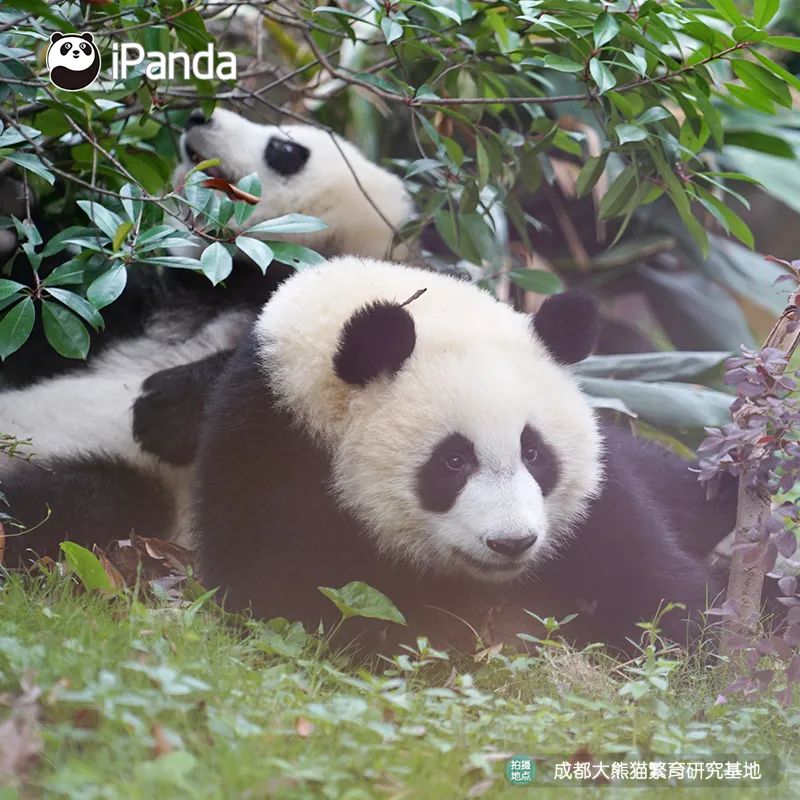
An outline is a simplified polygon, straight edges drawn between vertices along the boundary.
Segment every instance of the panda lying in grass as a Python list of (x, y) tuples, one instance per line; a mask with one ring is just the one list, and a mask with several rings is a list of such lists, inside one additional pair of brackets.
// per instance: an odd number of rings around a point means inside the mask
[[(662, 617), (663, 631), (679, 643), (696, 634), (700, 613), (722, 588), (701, 559), (681, 544), (694, 539), (710, 546), (733, 527), (733, 488), (711, 505), (684, 462), (612, 426), (601, 427), (567, 366), (587, 356), (596, 341), (597, 315), (592, 301), (577, 292), (550, 297), (532, 320), (472, 285), (441, 274), (366, 259), (339, 258), (288, 279), (270, 300), (212, 389), (201, 434), (193, 496), (193, 526), (202, 580), (235, 608), (249, 608), (264, 617), (285, 616), (315, 628), (321, 618), (329, 629), (339, 614), (317, 588), (362, 580), (389, 595), (405, 615), (413, 633), (437, 634), (450, 643), (492, 613), (508, 639), (534, 626), (527, 609), (543, 617), (579, 614), (563, 631), (581, 643), (599, 641), (623, 648), (642, 634), (637, 622), (654, 618), (669, 601), (684, 604)], [(367, 647), (381, 647), (370, 621), (350, 620), (344, 630), (364, 634)]]
[[(128, 536), (132, 530), (141, 534), (170, 535), (181, 518), (189, 471), (163, 462), (144, 451), (131, 434), (131, 408), (147, 376), (162, 369), (177, 368), (185, 374), (194, 374), (196, 361), (219, 371), (224, 358), (250, 326), (257, 311), (291, 269), (271, 264), (265, 277), (253, 264), (237, 265), (224, 287), (213, 288), (203, 275), (172, 269), (166, 292), (155, 307), (139, 309), (151, 315), (144, 325), (137, 319), (137, 335), (123, 335), (91, 358), (87, 367), (0, 394), (0, 431), (33, 440), (34, 464), (0, 455), (0, 483), (15, 517), (34, 531), (7, 539), (5, 564), (16, 564), (26, 550), (55, 556), (58, 543), (66, 538), (86, 543)], [(209, 121), (194, 112), (182, 140), (183, 161), (175, 175), (178, 182), (194, 162), (219, 156), (223, 176), (231, 182), (258, 171), (264, 191), (248, 224), (296, 211), (320, 217), (329, 224), (329, 230), (288, 238), (330, 255), (341, 251), (363, 256), (381, 257), (392, 251), (394, 233), (411, 214), (412, 204), (400, 180), (366, 159), (353, 145), (306, 125), (279, 126), (257, 125), (227, 111), (217, 110)], [(203, 400), (200, 395), (189, 413), (199, 415)]]

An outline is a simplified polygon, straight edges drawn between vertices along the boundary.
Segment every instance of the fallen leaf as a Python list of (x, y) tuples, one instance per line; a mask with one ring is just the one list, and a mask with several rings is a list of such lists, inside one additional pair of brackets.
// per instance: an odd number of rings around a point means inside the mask
[(468, 791), (466, 796), (469, 798), (480, 797), (492, 788), (494, 781), (493, 779), (489, 778), (480, 781), (474, 784)]
[(159, 723), (155, 722), (152, 728), (152, 733), (154, 741), (153, 749), (153, 753), (156, 758), (166, 755), (174, 750), (174, 748), (168, 737)]
[(23, 781), (32, 767), (37, 763), (42, 754), (43, 744), (39, 726), (39, 706), (38, 701), (42, 690), (23, 681), (23, 693), (14, 700), (10, 715), (4, 722), (0, 723), (0, 786), (17, 785)]
[(295, 724), (295, 727), (297, 735), (302, 738), (308, 738), (313, 732), (315, 728), (314, 723), (303, 717), (298, 717)]

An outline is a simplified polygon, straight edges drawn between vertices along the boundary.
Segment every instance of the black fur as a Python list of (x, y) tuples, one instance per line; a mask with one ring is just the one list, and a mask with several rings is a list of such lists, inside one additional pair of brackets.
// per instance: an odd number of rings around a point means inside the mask
[[(382, 559), (357, 523), (337, 507), (329, 492), (331, 478), (329, 457), (298, 431), (287, 412), (276, 408), (258, 365), (256, 341), (249, 337), (236, 353), (212, 391), (200, 447), (196, 494), (200, 569), (207, 585), (222, 587), (232, 608), (250, 608), (261, 617), (285, 616), (315, 628), (321, 618), (330, 628), (339, 614), (318, 591), (317, 586), (338, 586), (360, 579), (391, 596), (408, 619), (411, 629), (398, 632), (409, 642), (420, 631), (455, 646), (472, 644), (469, 629), (434, 608), (445, 609), (479, 628), (488, 615), (496, 617), (495, 634), (519, 643), (514, 634), (536, 628), (526, 608), (544, 617), (580, 613), (563, 633), (580, 643), (599, 640), (624, 649), (641, 634), (636, 622), (652, 618), (666, 600), (685, 603), (687, 612), (674, 612), (661, 623), (668, 636), (683, 643), (690, 634), (683, 617), (695, 619), (720, 587), (700, 559), (686, 552), (679, 544), (674, 507), (681, 506), (680, 517), (689, 523), (702, 512), (702, 489), (674, 495), (663, 487), (684, 487), (675, 474), (686, 469), (669, 458), (654, 463), (650, 447), (617, 428), (607, 427), (606, 482), (602, 495), (592, 505), (589, 516), (563, 550), (529, 578), (504, 585), (487, 584), (468, 578), (413, 573), (407, 566)], [(366, 647), (383, 647), (383, 626), (350, 619), (344, 635), (363, 634)]]
[(579, 290), (571, 290), (566, 292), (548, 297), (534, 316), (533, 327), (536, 333), (546, 345), (551, 354), (561, 363), (570, 364), (580, 361), (590, 354), (597, 345), (599, 333), (599, 318), (597, 306), (591, 296)]
[(159, 371), (145, 381), (133, 407), (133, 437), (144, 451), (155, 455), (165, 462), (177, 465), (188, 465), (194, 458), (196, 453), (200, 426), (209, 389), (226, 364), (232, 351), (222, 351), (198, 361)]
[(448, 436), (435, 447), (427, 460), (417, 472), (417, 493), (422, 507), (433, 512), (445, 512), (451, 508), (471, 475), (479, 466), (473, 443), (463, 435), (455, 433)]
[(398, 372), (414, 350), (416, 339), (415, 327), (412, 316), (400, 305), (388, 302), (376, 302), (367, 305), (355, 312), (345, 324), (340, 335), (338, 348), (333, 363), (335, 374), (347, 383), (363, 386), (380, 376), (390, 376)]
[(310, 150), (301, 144), (291, 140), (274, 136), (269, 139), (265, 152), (265, 163), (273, 170), (283, 176), (290, 176), (299, 172), (305, 165), (310, 155)]
[(526, 425), (522, 432), (520, 439), (520, 448), (523, 462), (530, 473), (540, 486), (543, 495), (547, 496), (557, 484), (560, 474), (558, 460), (554, 451), (547, 443), (545, 438), (537, 431)]
[(161, 482), (156, 477), (116, 459), (93, 455), (85, 458), (79, 457), (48, 460), (47, 467), (16, 460), (13, 470), (1, 476), (2, 489), (9, 502), (11, 515), (30, 530), (19, 534), (13, 526), (7, 526), (5, 565), (16, 566), (42, 555), (57, 557), (59, 543), (67, 539), (88, 547), (117, 539), (128, 538), (132, 532), (147, 535), (166, 535), (172, 522), (173, 504)]

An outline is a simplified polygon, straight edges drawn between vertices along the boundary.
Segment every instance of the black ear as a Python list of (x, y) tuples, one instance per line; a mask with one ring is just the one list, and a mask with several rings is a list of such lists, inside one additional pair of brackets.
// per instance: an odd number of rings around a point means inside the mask
[(91, 43), (93, 42), (93, 36), (90, 32), (85, 32), (81, 34), (81, 37)]
[(585, 292), (573, 290), (548, 297), (535, 315), (533, 321), (533, 329), (556, 359), (565, 364), (571, 364), (583, 360), (593, 351), (597, 344), (599, 332), (599, 318), (597, 306), (593, 298)]
[(415, 327), (412, 316), (399, 304), (383, 301), (379, 301), (365, 306), (356, 311), (344, 325), (340, 334), (338, 348), (333, 360), (335, 374), (347, 383), (363, 386), (381, 375), (391, 376), (398, 372), (414, 350), (416, 339)]
[(63, 38), (63, 34), (59, 32), (53, 32), (50, 37), (51, 44), (52, 43), (54, 43)]

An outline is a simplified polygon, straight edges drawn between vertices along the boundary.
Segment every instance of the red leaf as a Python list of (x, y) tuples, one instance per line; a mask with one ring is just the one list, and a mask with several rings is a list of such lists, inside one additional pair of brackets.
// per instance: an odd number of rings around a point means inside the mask
[(251, 205), (257, 205), (259, 201), (258, 197), (239, 188), (231, 184), (227, 181), (221, 178), (209, 178), (204, 180), (202, 185), (207, 188), (215, 189), (224, 192), (231, 200), (238, 201), (243, 201)]

